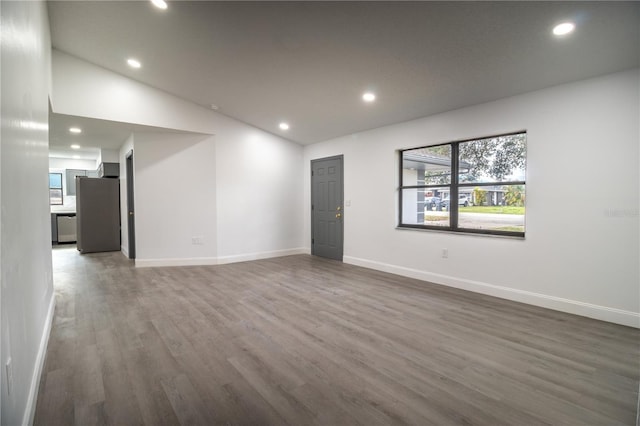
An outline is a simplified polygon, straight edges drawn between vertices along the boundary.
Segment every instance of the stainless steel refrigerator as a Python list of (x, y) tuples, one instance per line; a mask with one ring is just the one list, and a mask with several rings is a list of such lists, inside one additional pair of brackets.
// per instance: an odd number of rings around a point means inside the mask
[(76, 177), (77, 249), (82, 253), (116, 251), (121, 250), (119, 180), (112, 178), (100, 178)]

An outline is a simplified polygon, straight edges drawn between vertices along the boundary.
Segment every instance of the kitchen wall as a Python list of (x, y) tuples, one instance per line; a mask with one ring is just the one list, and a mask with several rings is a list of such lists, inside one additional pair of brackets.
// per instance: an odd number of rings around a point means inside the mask
[[(331, 140), (304, 147), (304, 245), (310, 248), (310, 160), (344, 153), (344, 198), (352, 203), (344, 211), (344, 261), (350, 263), (497, 296), (634, 326), (640, 326), (639, 225), (639, 157), (640, 77), (638, 69), (561, 86)], [(398, 149), (500, 134), (519, 130), (527, 130), (526, 240), (398, 229)], [(449, 259), (441, 258), (442, 248), (449, 249)]]
[[(1, 99), (0, 192), (2, 207), (0, 219), (1, 295), (0, 311), (1, 319), (0, 349), (1, 357), (1, 403), (0, 424), (5, 425), (18, 425), (31, 424), (35, 407), (35, 401), (53, 313), (54, 299), (52, 280), (50, 215), (48, 201), (48, 97), (51, 80), (51, 61), (50, 40), (46, 4), (40, 1), (1, 2), (0, 51), (2, 65), (1, 82)], [(10, 362), (11, 376), (7, 375), (6, 365)]]
[(115, 163), (119, 162), (119, 150), (107, 149), (100, 149), (98, 156), (95, 163), (95, 167), (97, 170), (101, 163)]
[(76, 196), (68, 194), (66, 169), (87, 170), (96, 171), (96, 164), (95, 160), (89, 160), (66, 158), (49, 158), (49, 173), (62, 173), (63, 189), (63, 205), (54, 205), (50, 206), (51, 212), (67, 212), (76, 210)]
[(49, 168), (57, 170), (73, 169), (88, 170), (96, 171), (96, 161), (94, 160), (83, 159), (61, 158), (49, 158)]
[[(302, 183), (299, 178), (302, 168), (302, 146), (139, 83), (61, 52), (53, 50), (53, 87), (52, 110), (57, 113), (133, 123), (184, 131), (184, 133), (135, 134), (124, 144), (134, 149), (136, 222), (137, 266), (224, 263), (302, 252)], [(173, 195), (180, 190), (180, 200), (162, 199), (163, 183)], [(121, 166), (124, 174), (124, 154), (129, 148), (120, 150)], [(203, 237), (203, 244), (193, 244), (193, 237)], [(126, 225), (123, 225), (122, 238), (126, 248)], [(125, 191), (122, 185), (122, 206), (126, 206)], [(187, 227), (187, 221), (195, 221)]]

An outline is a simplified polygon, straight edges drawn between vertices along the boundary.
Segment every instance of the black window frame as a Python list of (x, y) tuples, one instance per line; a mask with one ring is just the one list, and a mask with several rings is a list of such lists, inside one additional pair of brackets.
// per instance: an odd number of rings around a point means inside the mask
[[(64, 192), (63, 185), (64, 187), (63, 175), (62, 173), (54, 172), (50, 172), (49, 175), (49, 197), (50, 205), (64, 205)], [(53, 203), (52, 201), (51, 192), (52, 188), (54, 190), (60, 190), (60, 203)], [(59, 175), (60, 177), (60, 186), (59, 188), (51, 186), (51, 175)]]
[[(459, 183), (459, 172), (459, 147), (462, 143), (522, 134), (527, 135), (526, 129), (512, 132), (480, 137), (422, 146), (399, 150), (399, 205), (398, 228), (430, 230), (463, 234), (478, 234), (525, 238), (525, 232), (466, 228), (459, 228), (458, 223), (459, 205), (457, 201), (459, 196), (459, 188), (491, 187), (498, 185), (508, 186), (513, 185), (524, 185), (526, 193), (526, 167), (525, 171), (525, 180), (511, 181), (475, 182)], [(450, 183), (429, 184), (421, 185), (403, 185), (403, 162), (404, 152), (425, 148), (430, 148), (440, 146), (451, 146), (451, 174)], [(417, 189), (442, 188), (449, 187), (449, 226), (440, 226), (420, 224), (403, 224), (403, 193), (405, 189)], [(525, 211), (525, 222), (526, 220), (526, 209)]]

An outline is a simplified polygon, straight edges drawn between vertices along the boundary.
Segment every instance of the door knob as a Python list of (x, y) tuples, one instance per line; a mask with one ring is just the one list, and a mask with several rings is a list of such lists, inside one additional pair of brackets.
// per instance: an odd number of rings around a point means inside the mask
[(341, 209), (341, 207), (339, 206), (335, 209), (338, 211), (342, 210)]
[(129, 213), (130, 216), (133, 216), (133, 212), (131, 210)]
[(337, 218), (341, 218), (341, 214), (339, 213), (338, 213), (334, 216)]

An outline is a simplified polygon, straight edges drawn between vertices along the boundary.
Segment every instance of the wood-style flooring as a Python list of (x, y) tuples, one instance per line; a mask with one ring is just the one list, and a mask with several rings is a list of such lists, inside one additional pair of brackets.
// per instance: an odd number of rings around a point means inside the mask
[(53, 249), (54, 276), (57, 305), (37, 402), (35, 425), (403, 425), (635, 425), (640, 365), (640, 334), (638, 330), (445, 287), (305, 255), (209, 267), (137, 268), (119, 252), (81, 255), (73, 247)]

